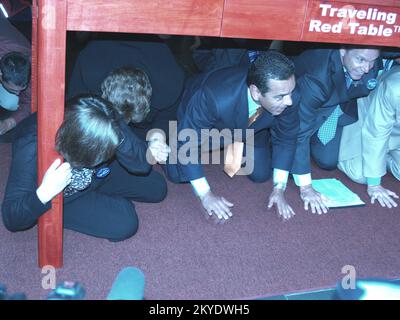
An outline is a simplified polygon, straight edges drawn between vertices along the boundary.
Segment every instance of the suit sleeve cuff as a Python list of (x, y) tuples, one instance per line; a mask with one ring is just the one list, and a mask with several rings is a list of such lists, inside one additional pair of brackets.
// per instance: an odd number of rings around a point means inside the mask
[(198, 197), (201, 197), (205, 195), (210, 189), (210, 187), (205, 177), (203, 177), (198, 179), (192, 180), (190, 182), (194, 190)]
[(274, 184), (280, 183), (285, 184), (287, 184), (288, 176), (289, 176), (289, 172), (285, 170), (279, 169), (274, 168), (273, 173), (273, 180)]
[(293, 174), (293, 177), (296, 185), (300, 187), (303, 186), (312, 184), (311, 174), (309, 172), (308, 174), (296, 175), (298, 174)]
[(49, 201), (45, 204), (42, 203), (35, 191), (35, 193), (28, 196), (27, 199), (27, 204), (25, 204), (29, 207), (29, 211), (31, 212), (35, 219), (37, 219), (50, 209), (52, 205), (52, 201)]
[(368, 186), (373, 186), (380, 185), (381, 183), (381, 177), (374, 178), (368, 177), (367, 178), (367, 182)]

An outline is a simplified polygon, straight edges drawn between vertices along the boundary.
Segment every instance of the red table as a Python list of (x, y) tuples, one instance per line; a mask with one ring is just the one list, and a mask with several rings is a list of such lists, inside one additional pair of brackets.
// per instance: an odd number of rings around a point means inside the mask
[[(126, 32), (135, 33), (172, 34), (280, 40), (364, 44), (387, 46), (400, 46), (400, 0), (354, 0), (350, 1), (298, 0), (166, 0), (33, 0), (32, 68), (32, 110), (38, 111), (38, 160), (39, 182), (48, 167), (58, 155), (54, 148), (54, 136), (63, 119), (65, 80), (66, 31)], [(62, 210), (62, 195), (53, 200), (51, 209), (39, 219), (39, 266), (50, 265), (60, 269), (63, 263), (62, 247), (63, 241)]]

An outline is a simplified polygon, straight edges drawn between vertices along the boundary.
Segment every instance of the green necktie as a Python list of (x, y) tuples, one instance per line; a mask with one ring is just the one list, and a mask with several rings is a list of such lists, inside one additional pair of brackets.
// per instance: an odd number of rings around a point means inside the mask
[[(340, 105), (337, 105), (337, 106), (331, 114), (327, 119), (322, 125), (318, 131), (318, 132), (317, 136), (324, 146), (328, 143), (335, 137), (338, 120), (339, 118), (343, 113), (340, 107)], [(347, 88), (349, 88), (352, 82), (352, 80), (350, 76), (346, 73), (345, 74), (346, 84)]]
[(338, 121), (339, 118), (343, 113), (340, 107), (340, 105), (338, 105), (334, 110), (332, 113), (319, 129), (318, 133), (318, 137), (324, 146), (325, 145), (333, 139), (335, 135)]

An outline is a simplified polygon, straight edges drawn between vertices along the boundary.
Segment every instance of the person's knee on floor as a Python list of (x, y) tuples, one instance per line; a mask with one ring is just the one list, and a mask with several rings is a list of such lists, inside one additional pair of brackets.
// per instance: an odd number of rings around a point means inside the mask
[(268, 181), (272, 176), (272, 172), (274, 172), (270, 169), (267, 170), (263, 169), (258, 169), (257, 171), (256, 167), (253, 172), (249, 175), (248, 174), (248, 178), (252, 181), (256, 183), (262, 183)]
[(321, 168), (322, 169), (332, 171), (330, 170), (335, 170), (337, 167), (337, 162), (335, 159), (331, 159), (328, 157), (326, 158), (321, 159), (316, 159), (314, 158), (315, 163), (316, 161), (317, 166)]
[(132, 237), (137, 233), (139, 226), (139, 221), (134, 206), (134, 204), (127, 200), (127, 209), (123, 212), (126, 212), (123, 218), (118, 220), (112, 227), (112, 231), (111, 229), (110, 234), (107, 239), (112, 242), (118, 242), (126, 240)]
[(357, 157), (352, 159), (347, 160), (339, 161), (337, 167), (340, 170), (344, 173), (353, 181), (360, 184), (366, 184), (367, 180), (362, 171), (362, 161), (361, 157)]
[(324, 151), (320, 148), (316, 150), (311, 149), (311, 151), (312, 157), (315, 162), (319, 168), (326, 170), (333, 170), (337, 168), (338, 162), (338, 158), (333, 156), (329, 150)]
[(146, 200), (148, 201), (146, 202), (157, 203), (163, 201), (167, 195), (168, 188), (167, 187), (167, 183), (165, 179), (160, 173), (153, 171), (151, 175), (152, 175), (152, 187), (151, 192)]

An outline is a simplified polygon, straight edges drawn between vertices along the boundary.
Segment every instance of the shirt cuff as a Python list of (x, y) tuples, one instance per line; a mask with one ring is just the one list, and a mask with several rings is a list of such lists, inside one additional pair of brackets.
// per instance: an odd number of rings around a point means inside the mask
[(190, 181), (190, 182), (197, 196), (201, 197), (205, 195), (209, 190), (210, 192), (210, 187), (205, 177), (204, 177), (193, 180)]
[(300, 187), (303, 186), (307, 185), (311, 185), (312, 183), (311, 175), (309, 172), (308, 174), (296, 175), (298, 174), (293, 174), (293, 177), (296, 185)]
[(381, 183), (381, 177), (371, 178), (372, 177), (367, 177), (367, 182), (368, 186), (373, 186), (380, 185)]
[(287, 184), (289, 173), (289, 172), (285, 170), (279, 169), (274, 168), (273, 173), (273, 180), (274, 184), (280, 183), (284, 184)]

